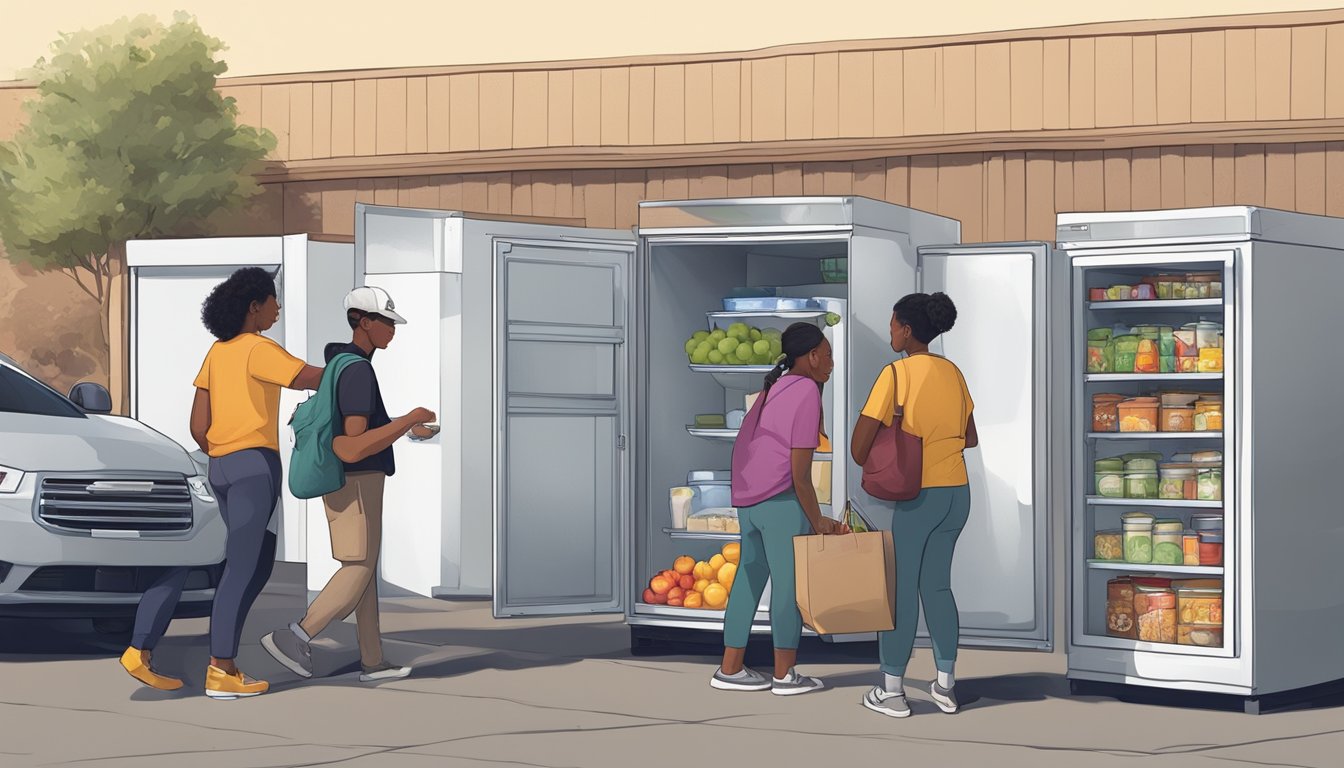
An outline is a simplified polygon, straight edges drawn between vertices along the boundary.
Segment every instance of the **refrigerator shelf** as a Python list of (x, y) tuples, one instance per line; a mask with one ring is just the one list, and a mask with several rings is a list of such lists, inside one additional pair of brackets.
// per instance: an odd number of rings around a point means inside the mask
[(1140, 432), (1089, 432), (1087, 438), (1097, 440), (1174, 440), (1178, 439), (1193, 440), (1223, 440), (1223, 432), (1205, 431), (1207, 432), (1156, 432), (1152, 433)]
[(664, 605), (658, 605), (640, 602), (636, 604), (635, 612), (639, 614), (667, 617), (723, 621), (726, 611), (722, 609), (712, 609), (688, 608)]
[(1085, 374), (1085, 381), (1090, 383), (1101, 382), (1130, 382), (1134, 381), (1151, 382), (1186, 382), (1209, 381), (1221, 381), (1224, 377), (1224, 373), (1168, 373), (1164, 374), (1132, 373), (1105, 373), (1101, 374)]
[(1202, 566), (1164, 565), (1144, 563), (1131, 563), (1124, 561), (1114, 561), (1087, 559), (1088, 567), (1097, 570), (1125, 571), (1140, 574), (1145, 573), (1168, 574), (1221, 576), (1225, 569), (1221, 566)]
[(679, 529), (666, 527), (662, 529), (664, 533), (675, 539), (694, 539), (720, 541), (735, 541), (740, 540), (740, 534), (727, 532), (705, 531), (689, 531), (685, 529)]
[(759, 391), (763, 386), (763, 377), (772, 370), (774, 366), (764, 365), (743, 365), (739, 366), (723, 365), (704, 365), (690, 364), (691, 370), (698, 373), (709, 373), (724, 389), (747, 391)]
[(827, 310), (816, 309), (812, 310), (783, 310), (777, 311), (761, 310), (739, 311), (723, 311), (707, 312), (706, 316), (711, 320), (720, 318), (731, 320), (736, 320), (757, 317), (791, 320), (802, 320), (823, 318), (827, 315)]
[(690, 426), (686, 426), (687, 431), (690, 435), (704, 439), (731, 442), (737, 438), (739, 431), (738, 429), (721, 428), (701, 428)]
[[(1226, 646), (1210, 647), (1141, 641), (1095, 634), (1084, 634), (1085, 640), (1078, 645), (1140, 653), (1152, 653), (1182, 656), (1228, 657), (1232, 653)], [(1230, 638), (1225, 633), (1225, 640)]]
[(1088, 307), (1090, 311), (1107, 310), (1134, 310), (1138, 309), (1151, 310), (1194, 310), (1214, 308), (1222, 309), (1224, 301), (1221, 297), (1214, 299), (1162, 300), (1100, 301), (1089, 302)]
[(1089, 506), (1128, 506), (1151, 507), (1206, 509), (1221, 509), (1224, 505), (1224, 501), (1186, 500), (1135, 499), (1103, 497), (1094, 495), (1085, 497)]

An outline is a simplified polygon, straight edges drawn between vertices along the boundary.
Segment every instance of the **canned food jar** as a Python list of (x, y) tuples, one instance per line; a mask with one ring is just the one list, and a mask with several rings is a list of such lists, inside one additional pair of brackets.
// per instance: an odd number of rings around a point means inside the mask
[(1125, 497), (1133, 499), (1158, 499), (1159, 474), (1154, 471), (1127, 472), (1125, 474)]
[(1139, 581), (1135, 590), (1135, 611), (1138, 627), (1138, 639), (1142, 641), (1165, 643), (1175, 643), (1177, 639), (1177, 612), (1175, 594), (1170, 587), (1154, 587)]
[(1147, 514), (1141, 517), (1129, 517), (1123, 520), (1124, 556), (1125, 562), (1146, 564), (1152, 562), (1153, 548), (1153, 518)]
[(1097, 496), (1110, 498), (1123, 498), (1125, 490), (1124, 483), (1125, 478), (1122, 459), (1103, 459), (1095, 461), (1094, 476)]
[(1184, 524), (1179, 520), (1161, 520), (1154, 524), (1152, 537), (1153, 545), (1152, 562), (1156, 564), (1169, 565), (1183, 565), (1184, 557), (1182, 546), (1182, 539), (1184, 531)]
[(1218, 626), (1223, 625), (1223, 591), (1220, 581), (1207, 579), (1180, 581), (1176, 587), (1178, 620), (1181, 625)]
[(1196, 499), (1203, 501), (1221, 501), (1223, 497), (1222, 467), (1202, 467), (1197, 470), (1196, 485)]
[(1193, 467), (1182, 465), (1164, 465), (1159, 468), (1159, 481), (1158, 498), (1166, 500), (1194, 500), (1196, 493), (1196, 473)]
[(1199, 350), (1210, 348), (1219, 348), (1218, 337), (1222, 331), (1222, 324), (1210, 321), (1202, 321), (1185, 327), (1188, 328), (1194, 328), (1196, 336), (1196, 345)]
[(1113, 561), (1124, 561), (1123, 536), (1122, 531), (1114, 530), (1096, 532), (1094, 536), (1094, 558), (1098, 560)]

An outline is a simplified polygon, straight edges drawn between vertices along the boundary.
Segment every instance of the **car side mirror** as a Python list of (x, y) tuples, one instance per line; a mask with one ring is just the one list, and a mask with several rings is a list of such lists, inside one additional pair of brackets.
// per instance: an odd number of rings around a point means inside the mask
[(109, 392), (105, 388), (98, 384), (90, 382), (80, 382), (71, 389), (69, 399), (86, 412), (110, 414), (112, 410), (112, 404)]

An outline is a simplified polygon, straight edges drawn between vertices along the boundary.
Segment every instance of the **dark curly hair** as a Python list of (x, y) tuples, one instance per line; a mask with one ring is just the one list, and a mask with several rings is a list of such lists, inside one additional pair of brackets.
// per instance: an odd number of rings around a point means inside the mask
[(957, 318), (957, 311), (953, 302), (947, 295), (941, 292), (931, 294), (915, 293), (907, 295), (894, 305), (893, 311), (900, 322), (910, 326), (913, 336), (922, 343), (927, 344), (931, 342), (938, 336), (952, 329)]
[(237, 270), (227, 279), (215, 287), (202, 304), (201, 319), (206, 328), (220, 341), (227, 341), (240, 334), (252, 302), (263, 303), (269, 298), (277, 295), (274, 279), (270, 273), (259, 267), (246, 267)]

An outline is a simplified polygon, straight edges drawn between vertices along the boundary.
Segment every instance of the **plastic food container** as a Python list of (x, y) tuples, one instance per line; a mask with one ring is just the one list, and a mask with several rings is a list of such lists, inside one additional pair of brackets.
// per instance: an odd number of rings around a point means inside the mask
[(1175, 592), (1168, 586), (1161, 586), (1159, 579), (1138, 579), (1135, 584), (1135, 611), (1139, 640), (1148, 642), (1175, 643), (1177, 639), (1176, 625), (1177, 613)]
[(1222, 326), (1220, 323), (1208, 321), (1202, 321), (1185, 327), (1194, 329), (1196, 336), (1196, 345), (1199, 350), (1219, 347), (1218, 338), (1222, 331)]
[(1140, 472), (1125, 472), (1125, 497), (1133, 499), (1158, 499), (1159, 474), (1155, 471), (1142, 471)]
[(813, 299), (782, 297), (742, 297), (740, 298), (723, 298), (724, 311), (734, 312), (741, 311), (800, 311), (820, 309), (820, 305)]
[(1119, 432), (1156, 432), (1159, 419), (1159, 409), (1157, 397), (1139, 397), (1127, 399), (1118, 404)]
[(1172, 565), (1181, 565), (1184, 561), (1184, 554), (1182, 548), (1182, 541), (1184, 530), (1184, 524), (1178, 520), (1161, 520), (1154, 524), (1152, 537), (1153, 543), (1152, 560), (1153, 564)]
[(1223, 348), (1212, 347), (1200, 349), (1197, 367), (1199, 373), (1218, 373), (1223, 371)]
[(691, 488), (694, 493), (690, 512), (692, 516), (707, 509), (731, 507), (731, 472), (724, 470), (698, 470), (688, 473), (686, 487)]
[(1118, 405), (1127, 397), (1121, 394), (1094, 394), (1092, 400), (1092, 432), (1116, 432), (1119, 428)]
[(1131, 299), (1133, 287), (1129, 285), (1116, 285), (1110, 287), (1107, 291), (1107, 296), (1108, 300), (1127, 300)]
[(1137, 335), (1126, 334), (1113, 337), (1113, 370), (1118, 373), (1133, 373), (1135, 369), (1136, 358), (1138, 351), (1140, 339)]
[(1201, 626), (1192, 626), (1178, 625), (1177, 632), (1177, 644), (1205, 647), (1223, 647), (1223, 627)]
[(1222, 501), (1222, 467), (1201, 467), (1197, 470), (1196, 483), (1196, 499), (1203, 501)]
[(1123, 460), (1118, 458), (1096, 460), (1094, 467), (1095, 482), (1097, 495), (1110, 498), (1124, 498), (1124, 477)]
[(1120, 577), (1107, 582), (1107, 635), (1122, 638), (1137, 639), (1137, 627), (1134, 614), (1134, 598), (1135, 590), (1131, 577)]
[(1222, 533), (1224, 526), (1224, 522), (1221, 514), (1195, 514), (1191, 516), (1191, 529), (1197, 534), (1209, 532)]
[(1133, 454), (1127, 454), (1123, 457), (1125, 471), (1130, 472), (1139, 472), (1156, 471), (1158, 468), (1158, 459), (1161, 455)]
[(1191, 566), (1196, 566), (1200, 565), (1199, 554), (1199, 538), (1198, 534), (1190, 531), (1185, 531), (1182, 537), (1183, 561), (1182, 565)]
[(1209, 626), (1223, 626), (1223, 603), (1221, 582), (1214, 580), (1189, 580), (1176, 584), (1178, 623), (1184, 625)]
[(1159, 477), (1158, 498), (1166, 500), (1194, 500), (1196, 495), (1196, 472), (1194, 468), (1186, 465), (1176, 465), (1164, 464), (1159, 467)]
[(1221, 566), (1223, 562), (1224, 545), (1222, 532), (1200, 532), (1199, 554), (1200, 564), (1204, 566)]
[(1202, 398), (1194, 404), (1192, 427), (1194, 431), (1202, 432), (1207, 431), (1221, 431), (1223, 427), (1223, 412), (1221, 400), (1210, 400)]
[(1141, 513), (1128, 513), (1122, 518), (1125, 562), (1146, 564), (1152, 562), (1152, 542), (1153, 516)]
[(1153, 285), (1146, 283), (1142, 283), (1133, 287), (1131, 293), (1131, 298), (1135, 300), (1151, 300), (1155, 298), (1156, 293)]
[(1094, 558), (1098, 560), (1115, 561), (1124, 561), (1123, 540), (1123, 532), (1115, 530), (1109, 531), (1098, 531), (1094, 536)]
[(1189, 432), (1194, 431), (1195, 414), (1196, 410), (1194, 406), (1182, 405), (1165, 405), (1160, 406), (1160, 432)]

